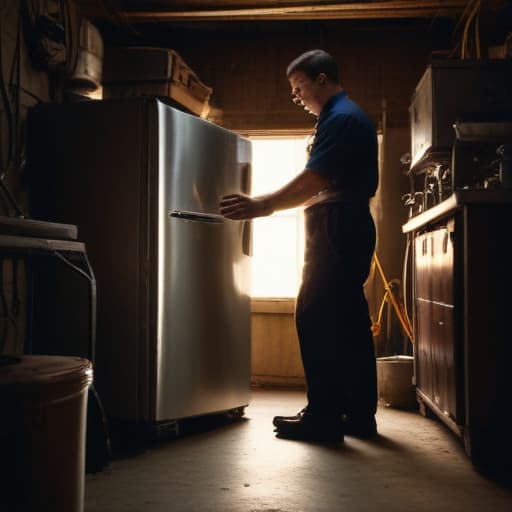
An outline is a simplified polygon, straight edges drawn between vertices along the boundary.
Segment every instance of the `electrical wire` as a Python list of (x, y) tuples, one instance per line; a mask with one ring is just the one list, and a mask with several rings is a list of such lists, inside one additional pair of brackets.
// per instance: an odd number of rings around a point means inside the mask
[(408, 296), (407, 290), (408, 274), (408, 269), (409, 255), (411, 243), (409, 234), (406, 238), (406, 247), (404, 253), (403, 267), (402, 276), (402, 286), (403, 306), (404, 312), (407, 317), (410, 318), (408, 310), (407, 298)]
[(9, 322), (4, 320), (8, 319), (8, 306), (4, 288), (4, 272), (3, 268), (4, 266), (4, 262), (3, 257), (0, 261), (0, 295), (1, 319), (4, 324), (2, 330), (0, 341), (0, 351), (4, 351), (7, 340), (9, 324)]
[(12, 260), (12, 284), (11, 307), (9, 309), (9, 303), (6, 296), (4, 286), (4, 265), (5, 261), (2, 257), (0, 260), (0, 300), (1, 314), (0, 319), (5, 321), (0, 338), (0, 352), (3, 352), (7, 343), (10, 329), (9, 328), (10, 324), (14, 327), (16, 336), (18, 325), (17, 319), (19, 315), (20, 307), (20, 303), (18, 291), (17, 276), (17, 259)]
[(64, 71), (66, 76), (69, 76), (71, 72), (71, 64), (72, 56), (71, 58), (72, 48), (72, 40), (71, 25), (69, 11), (69, 3), (65, 0), (59, 0), (59, 12), (62, 23), (64, 30), (64, 36), (65, 58)]
[(43, 103), (46, 101), (42, 98), (36, 95), (27, 89), (22, 86), (19, 86), (20, 92), (28, 96), (34, 100), (36, 100), (38, 104)]
[(8, 169), (10, 168), (12, 158), (13, 122), (13, 116), (11, 102), (3, 74), (3, 43), (2, 45), (3, 37), (3, 33), (2, 18), (0, 18), (0, 93), (4, 107), (7, 125), (7, 156), (4, 160), (3, 149), (0, 156), (2, 157), (0, 164), (0, 180), (4, 179)]
[(475, 25), (475, 34), (476, 54), (476, 58), (479, 59), (481, 58), (480, 36), (480, 9), (479, 9), (476, 16)]
[(481, 0), (470, 0), (467, 5), (464, 11), (461, 20), (469, 11), (469, 13), (465, 22), (462, 36), (461, 53), (461, 59), (471, 58), (470, 43), (469, 33), (472, 24), (475, 22), (475, 53), (477, 58), (480, 58), (479, 24), (479, 16), (481, 5)]
[(91, 328), (89, 345), (88, 350), (88, 357), (91, 361), (95, 360), (96, 341), (95, 337), (96, 327), (96, 313), (95, 306), (96, 296), (95, 279), (92, 268), (86, 254), (83, 254), (83, 262), (90, 273), (88, 273), (73, 263), (67, 258), (57, 251), (52, 253), (66, 265), (87, 279), (91, 285), (90, 298), (91, 302), (90, 309), (90, 318)]
[[(461, 59), (475, 58), (480, 59), (481, 55), (480, 26), (480, 20), (481, 0), (469, 0), (466, 5), (452, 33), (455, 34), (462, 29), (462, 34), (460, 39), (450, 53), (450, 57), (459, 54)], [(473, 28), (473, 38), (469, 37)]]
[(56, 257), (68, 266), (84, 277), (90, 281), (92, 279), (90, 275), (82, 269), (76, 265), (72, 263), (69, 259), (65, 258), (61, 253), (57, 251), (53, 251), (53, 255)]
[[(14, 105), (14, 124), (13, 131), (14, 135), (13, 140), (13, 164), (15, 168), (19, 168), (21, 147), (20, 134), (20, 117), (21, 103), (20, 96), (21, 74), (21, 25), (22, 17), (20, 8), (18, 14), (17, 30), (16, 39), (16, 44), (12, 60), (9, 82), (9, 87), (11, 96), (11, 100)], [(16, 85), (14, 78), (16, 72)]]
[[(71, 0), (66, 0), (66, 8), (69, 24), (69, 31), (71, 44), (69, 53), (70, 59), (70, 64), (69, 75), (73, 74), (76, 70), (78, 64), (80, 47), (80, 42), (81, 22), (79, 14), (76, 8), (76, 3), (71, 3)], [(77, 20), (76, 26), (72, 21)], [(74, 6), (74, 14), (72, 6)], [(74, 30), (75, 26), (77, 30)]]
[[(21, 80), (21, 41), (22, 19), (22, 7), (20, 3), (18, 14), (16, 44), (10, 69), (9, 84), (8, 88), (3, 74), (4, 66), (4, 62), (2, 50), (3, 30), (1, 17), (0, 19), (0, 92), (6, 116), (7, 124), (7, 157), (4, 161), (3, 147), (0, 153), (0, 196), (3, 200), (9, 215), (13, 210), (15, 215), (24, 217), (24, 213), (4, 182), (8, 172), (13, 168), (19, 169), (21, 162), (21, 137), (20, 128), (21, 124), (20, 117), (21, 104), (19, 87)], [(17, 85), (14, 84), (14, 78), (15, 74)]]

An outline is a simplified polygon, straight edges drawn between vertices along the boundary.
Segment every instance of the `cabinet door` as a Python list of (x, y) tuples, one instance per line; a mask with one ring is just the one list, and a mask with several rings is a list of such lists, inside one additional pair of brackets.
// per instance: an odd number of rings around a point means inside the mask
[(416, 379), (418, 388), (445, 414), (453, 420), (457, 420), (456, 349), (454, 322), (454, 246), (450, 235), (451, 227), (443, 226), (431, 231), (415, 236), (416, 326), (416, 340), (417, 374)]

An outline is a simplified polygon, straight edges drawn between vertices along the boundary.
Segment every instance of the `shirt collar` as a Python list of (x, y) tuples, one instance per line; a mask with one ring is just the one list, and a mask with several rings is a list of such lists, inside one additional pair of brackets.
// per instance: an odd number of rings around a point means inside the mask
[(346, 90), (342, 90), (340, 91), (329, 98), (323, 107), (322, 110), (319, 115), (318, 120), (326, 114), (332, 107), (337, 101), (347, 96)]

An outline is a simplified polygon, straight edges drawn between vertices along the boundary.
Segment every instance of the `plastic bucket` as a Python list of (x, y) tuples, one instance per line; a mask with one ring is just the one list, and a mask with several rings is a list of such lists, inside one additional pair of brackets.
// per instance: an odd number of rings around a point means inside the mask
[(382, 357), (377, 358), (378, 397), (380, 402), (386, 406), (407, 409), (415, 408), (417, 405), (415, 389), (413, 382), (413, 356), (397, 355), (398, 356)]
[(83, 512), (85, 465), (85, 442), (87, 407), (87, 391), (93, 379), (92, 364), (86, 359), (75, 357), (30, 355), (17, 357), (0, 356), (0, 405), (1, 409), (0, 430), (0, 474), (4, 490), (0, 495), (0, 510), (22, 512), (46, 510), (54, 512)]

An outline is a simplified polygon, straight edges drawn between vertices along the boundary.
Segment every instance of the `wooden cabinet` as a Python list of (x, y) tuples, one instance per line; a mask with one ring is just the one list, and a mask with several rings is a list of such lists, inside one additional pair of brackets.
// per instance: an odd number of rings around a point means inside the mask
[(507, 442), (508, 418), (512, 416), (512, 381), (509, 377), (512, 354), (512, 335), (509, 318), (512, 314), (512, 190), (468, 190), (454, 193), (449, 199), (409, 221), (402, 229), (413, 241), (413, 280), (415, 377), (418, 401), (424, 414), (434, 414), (463, 439), (466, 452), (477, 465), (508, 465), (512, 454)]
[(461, 418), (460, 401), (457, 396), (457, 382), (460, 365), (456, 364), (460, 351), (455, 331), (454, 316), (455, 307), (453, 219), (447, 222), (441, 223), (424, 232), (417, 233), (414, 238), (415, 295), (414, 300), (416, 335), (417, 366), (416, 379), (419, 393), (429, 399), (452, 422), (459, 423)]

